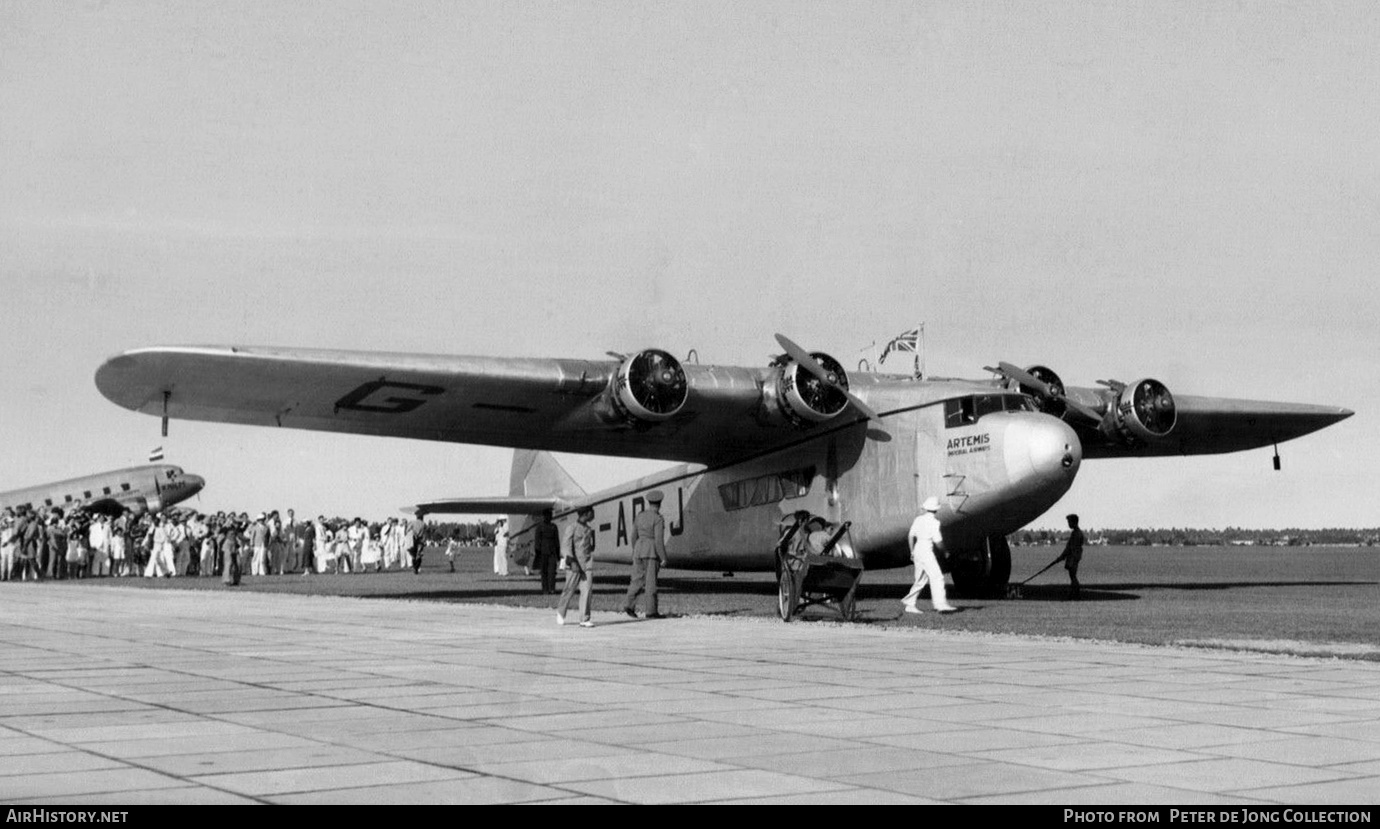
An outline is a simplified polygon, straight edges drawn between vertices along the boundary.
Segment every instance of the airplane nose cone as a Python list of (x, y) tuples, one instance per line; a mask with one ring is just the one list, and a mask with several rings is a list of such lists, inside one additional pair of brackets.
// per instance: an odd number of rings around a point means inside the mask
[(1018, 418), (1008, 429), (1005, 442), (1008, 473), (1012, 482), (1071, 483), (1081, 465), (1082, 453), (1081, 444), (1075, 432), (1063, 421), (1053, 417), (1041, 416)]
[(201, 491), (204, 487), (205, 483), (205, 479), (200, 476), (194, 475), (187, 475), (183, 478), (193, 493)]

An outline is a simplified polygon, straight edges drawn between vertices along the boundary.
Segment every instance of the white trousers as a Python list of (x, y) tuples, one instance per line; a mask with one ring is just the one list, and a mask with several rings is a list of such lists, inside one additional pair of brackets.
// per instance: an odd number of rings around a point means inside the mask
[(171, 544), (164, 544), (156, 547), (152, 552), (144, 574), (146, 578), (167, 576), (173, 574), (175, 569), (173, 548)]
[(947, 600), (944, 575), (931, 547), (926, 543), (921, 543), (911, 552), (916, 572), (915, 581), (910, 591), (903, 599), (904, 604), (912, 606), (917, 602), (920, 593), (927, 584), (930, 586), (933, 607), (937, 610), (943, 610), (951, 608)]

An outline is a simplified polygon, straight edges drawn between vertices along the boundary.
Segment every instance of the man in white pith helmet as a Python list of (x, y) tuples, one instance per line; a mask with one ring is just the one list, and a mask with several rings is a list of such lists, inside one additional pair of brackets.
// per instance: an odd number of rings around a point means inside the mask
[(936, 497), (931, 496), (924, 501), (921, 514), (914, 521), (909, 531), (908, 536), (916, 576), (912, 588), (903, 600), (905, 613), (922, 614), (916, 604), (919, 595), (927, 583), (930, 587), (933, 606), (938, 613), (948, 613), (958, 610), (947, 602), (944, 576), (937, 558), (937, 552), (943, 549), (942, 532), (937, 516), (940, 505)]

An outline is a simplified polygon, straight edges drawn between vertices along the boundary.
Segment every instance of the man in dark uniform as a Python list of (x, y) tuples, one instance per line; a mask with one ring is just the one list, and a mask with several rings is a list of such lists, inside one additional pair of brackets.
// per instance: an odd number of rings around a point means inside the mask
[(311, 573), (315, 566), (315, 526), (309, 521), (304, 521), (296, 524), (297, 546), (299, 553), (299, 559), (297, 563), (301, 566), (303, 576)]
[(1069, 514), (1066, 518), (1071, 532), (1063, 552), (1055, 561), (1065, 560), (1065, 569), (1068, 571), (1071, 583), (1071, 594), (1070, 598), (1076, 600), (1080, 598), (1080, 586), (1077, 576), (1077, 571), (1082, 555), (1085, 539), (1084, 535), (1079, 527), (1079, 517), (1075, 514)]
[(543, 510), (541, 521), (534, 528), (533, 566), (537, 567), (541, 578), (541, 594), (555, 594), (556, 572), (560, 549), (560, 541), (558, 529), (552, 520), (552, 509)]
[(241, 583), (241, 572), (240, 551), (242, 547), (242, 525), (238, 523), (232, 512), (221, 526), (218, 535), (218, 544), (222, 567), (222, 584), (234, 586)]
[(30, 506), (25, 509), (25, 522), (20, 533), (21, 544), (19, 548), (21, 576), (23, 580), (38, 579), (40, 571), (38, 564), (42, 550), (46, 544), (46, 532), (36, 510)]
[(658, 610), (657, 577), (659, 567), (667, 565), (667, 556), (664, 543), (665, 533), (665, 521), (659, 510), (664, 495), (657, 489), (646, 494), (647, 506), (634, 517), (631, 539), (633, 548), (632, 557), (633, 570), (625, 602), (624, 612), (630, 617), (636, 618), (635, 605), (639, 593), (646, 592), (645, 619), (663, 618)]
[(579, 591), (580, 627), (592, 627), (591, 613), (593, 552), (596, 544), (596, 534), (590, 524), (595, 514), (594, 508), (586, 506), (577, 512), (577, 521), (568, 525), (563, 535), (562, 547), (566, 562), (567, 580), (557, 607), (557, 625), (564, 625), (566, 613), (577, 589)]
[[(79, 537), (84, 531), (75, 512), (69, 518), (69, 523), (65, 523), (60, 509), (54, 508), (50, 513), (45, 530), (45, 539), (47, 567), (46, 574), (52, 579), (61, 579), (78, 576), (79, 568), (74, 566), (69, 568), (67, 559), (69, 539), (69, 529), (72, 536)], [(41, 576), (44, 572), (44, 568), (40, 565), (39, 570)]]
[[(406, 525), (406, 531), (404, 535), (404, 541), (407, 548), (404, 552), (409, 556), (414, 574), (419, 574), (425, 550), (425, 537), (426, 527), (422, 512), (417, 511), (413, 520)], [(553, 576), (553, 593), (554, 591), (554, 574)]]

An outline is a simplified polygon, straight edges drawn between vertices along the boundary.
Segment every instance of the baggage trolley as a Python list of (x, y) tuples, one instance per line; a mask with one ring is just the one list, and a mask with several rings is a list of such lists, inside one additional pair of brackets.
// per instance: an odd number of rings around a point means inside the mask
[(845, 622), (856, 619), (856, 591), (864, 568), (860, 559), (856, 557), (848, 534), (851, 521), (834, 526), (808, 513), (804, 516), (797, 514), (783, 520), (782, 534), (778, 546), (778, 612), (783, 621), (788, 623), (809, 606), (831, 607)]

